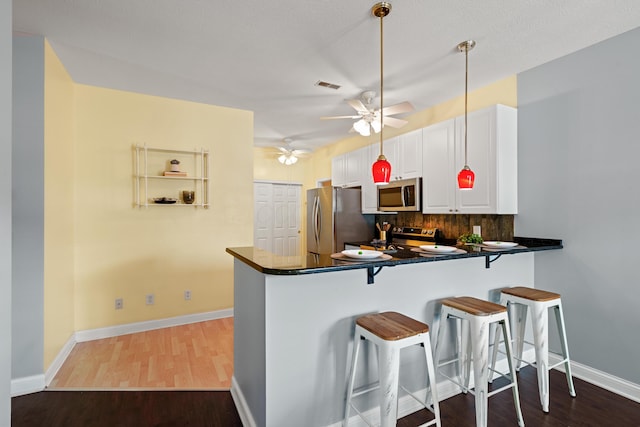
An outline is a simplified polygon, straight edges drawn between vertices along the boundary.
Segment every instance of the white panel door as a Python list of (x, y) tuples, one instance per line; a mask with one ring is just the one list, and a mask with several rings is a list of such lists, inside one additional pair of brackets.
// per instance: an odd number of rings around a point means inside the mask
[(254, 183), (254, 247), (268, 251), (272, 251), (271, 242), (272, 229), (271, 225), (272, 219), (272, 185), (269, 183)]
[(254, 246), (282, 256), (298, 255), (300, 251), (300, 232), (301, 186), (297, 184), (254, 183), (255, 204), (254, 227)]

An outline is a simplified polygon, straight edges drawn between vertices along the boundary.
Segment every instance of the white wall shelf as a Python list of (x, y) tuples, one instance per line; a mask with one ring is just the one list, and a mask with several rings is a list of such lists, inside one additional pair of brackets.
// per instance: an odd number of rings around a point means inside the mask
[[(134, 152), (135, 206), (142, 207), (156, 206), (165, 207), (209, 207), (209, 152), (203, 149), (197, 150), (179, 150), (149, 147), (145, 145), (134, 145)], [(187, 173), (187, 176), (164, 176), (163, 173), (170, 170), (170, 162), (173, 158), (180, 162), (180, 171)], [(184, 203), (182, 195), (183, 190), (190, 190), (195, 192), (195, 200), (192, 204)], [(154, 200), (162, 197), (176, 200), (174, 204), (155, 203)]]

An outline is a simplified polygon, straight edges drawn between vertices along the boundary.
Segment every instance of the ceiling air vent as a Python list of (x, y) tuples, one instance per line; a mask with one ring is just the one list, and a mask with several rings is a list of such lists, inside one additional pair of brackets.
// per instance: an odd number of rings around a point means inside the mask
[(335, 84), (322, 81), (318, 81), (314, 84), (317, 86), (319, 86), (336, 90), (340, 88), (342, 86)]

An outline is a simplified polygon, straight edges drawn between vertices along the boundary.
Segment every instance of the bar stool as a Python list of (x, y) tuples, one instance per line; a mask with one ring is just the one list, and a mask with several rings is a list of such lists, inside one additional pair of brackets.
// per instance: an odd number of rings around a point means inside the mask
[[(427, 368), (429, 387), (433, 403), (433, 409), (428, 404), (428, 392), (424, 402), (412, 393), (405, 389), (417, 401), (434, 414), (435, 418), (422, 426), (441, 425), (433, 361), (429, 335), (429, 326), (423, 323), (396, 312), (386, 312), (361, 316), (356, 320), (354, 342), (354, 348), (348, 385), (344, 422), (344, 427), (348, 425), (351, 406), (367, 424), (372, 425), (353, 404), (351, 399), (380, 388), (382, 393), (380, 406), (381, 420), (381, 427), (396, 426), (399, 377), (400, 350), (413, 345), (419, 345), (424, 346)], [(371, 387), (355, 392), (354, 387), (357, 362), (361, 341), (366, 339), (374, 343), (378, 350), (378, 359), (379, 381)]]
[[(445, 377), (460, 386), (463, 393), (470, 392), (475, 395), (476, 421), (476, 427), (487, 427), (487, 418), (488, 398), (511, 387), (513, 394), (514, 402), (519, 426), (524, 426), (517, 385), (516, 373), (511, 354), (509, 322), (507, 308), (501, 305), (471, 297), (457, 297), (442, 300), (441, 320), (436, 347), (435, 364), (437, 369), (445, 365), (457, 362), (462, 379), (458, 381), (441, 373)], [(501, 374), (510, 380), (509, 384), (489, 392), (488, 387), (489, 376), (488, 371), (489, 329), (492, 324), (500, 325), (506, 344), (507, 359), (509, 366), (509, 375)], [(440, 364), (440, 355), (444, 343), (445, 329), (449, 319), (461, 320), (462, 329), (459, 338), (463, 346), (462, 350), (457, 347), (457, 359)], [(473, 359), (474, 389), (469, 389), (471, 359)]]
[[(537, 372), (540, 401), (544, 412), (549, 412), (549, 370), (564, 364), (570, 396), (575, 397), (576, 395), (571, 372), (565, 325), (560, 294), (526, 287), (514, 287), (501, 290), (501, 303), (507, 306), (515, 321), (512, 325), (515, 349), (516, 369), (519, 370), (521, 361), (536, 366)], [(554, 309), (561, 345), (563, 359), (552, 366), (549, 366), (548, 329), (548, 308)], [(536, 362), (532, 364), (522, 360), (523, 346), (525, 342), (534, 346)], [(524, 336), (528, 307), (532, 313), (532, 324), (534, 343), (526, 342)], [(498, 348), (498, 336), (494, 345), (492, 367), (494, 366)]]

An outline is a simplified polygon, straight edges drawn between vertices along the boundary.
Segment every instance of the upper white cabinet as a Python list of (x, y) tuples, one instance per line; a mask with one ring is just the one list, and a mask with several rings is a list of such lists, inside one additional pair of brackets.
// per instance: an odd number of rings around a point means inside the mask
[(365, 164), (362, 184), (361, 188), (362, 194), (362, 213), (369, 214), (382, 213), (378, 210), (377, 195), (377, 190), (378, 186), (373, 182), (372, 167), (373, 164), (377, 159), (380, 153), (379, 144), (373, 144), (363, 148), (365, 156)]
[(332, 159), (332, 186), (337, 187), (357, 187), (362, 185), (364, 169), (365, 151), (360, 149), (336, 156)]
[(331, 185), (335, 187), (346, 187), (346, 171), (345, 167), (346, 157), (346, 153), (341, 155), (335, 156), (332, 158), (331, 179)]
[(459, 117), (422, 129), (423, 143), (422, 159), (423, 167), (423, 213), (509, 214), (517, 214), (517, 110), (503, 105), (496, 105), (468, 114), (468, 164), (475, 174), (475, 181), (473, 190), (457, 190), (457, 174), (464, 165), (464, 116)]
[[(422, 141), (423, 137), (421, 128), (408, 133), (384, 141), (384, 154), (391, 165), (391, 180), (397, 180), (421, 177), (423, 172), (422, 157), (423, 144)], [(376, 145), (379, 149), (379, 145)]]

